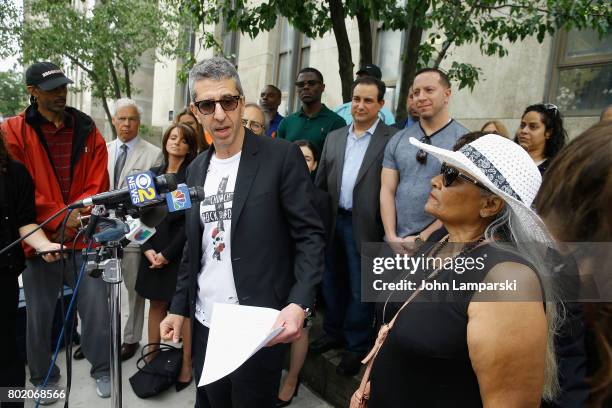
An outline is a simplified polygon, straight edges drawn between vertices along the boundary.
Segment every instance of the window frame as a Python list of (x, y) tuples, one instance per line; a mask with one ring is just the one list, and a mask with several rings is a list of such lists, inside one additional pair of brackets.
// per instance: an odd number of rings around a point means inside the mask
[[(553, 44), (553, 63), (551, 68), (550, 83), (547, 94), (547, 101), (553, 104), (557, 102), (556, 98), (558, 91), (561, 71), (570, 69), (589, 68), (609, 65), (612, 64), (612, 52), (599, 54), (573, 57), (566, 57), (566, 55), (570, 32), (566, 30), (560, 30), (555, 36)], [(571, 110), (563, 111), (563, 116), (570, 117), (600, 116), (601, 109), (589, 109), (587, 110)]]

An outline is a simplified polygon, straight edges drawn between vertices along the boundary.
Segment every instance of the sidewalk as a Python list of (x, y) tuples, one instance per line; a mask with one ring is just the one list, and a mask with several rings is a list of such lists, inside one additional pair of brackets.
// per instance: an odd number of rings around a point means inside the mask
[[(178, 393), (172, 387), (156, 397), (147, 399), (139, 399), (132, 390), (128, 378), (137, 371), (136, 364), (137, 358), (140, 354), (140, 348), (134, 357), (124, 362), (122, 368), (122, 395), (123, 407), (128, 408), (153, 407), (176, 408), (192, 408), (195, 403), (195, 383)], [(69, 402), (70, 407), (77, 408), (94, 408), (111, 407), (110, 399), (101, 399), (96, 393), (95, 381), (89, 375), (89, 363), (85, 360), (77, 361), (73, 360), (72, 388)], [(332, 407), (303, 385), (300, 388), (299, 393), (290, 406), (294, 408), (330, 408)], [(63, 350), (58, 357), (57, 363), (60, 368), (62, 375), (60, 382), (63, 387), (66, 383), (65, 354)], [(122, 325), (127, 318), (127, 293), (122, 284)], [(64, 402), (61, 400), (50, 406), (57, 408), (63, 407)], [(145, 319), (145, 331), (141, 345), (146, 344), (146, 331), (147, 323)], [(25, 403), (26, 408), (34, 407), (33, 400)], [(144, 317), (148, 315), (148, 301)], [(26, 366), (26, 379), (30, 376)]]

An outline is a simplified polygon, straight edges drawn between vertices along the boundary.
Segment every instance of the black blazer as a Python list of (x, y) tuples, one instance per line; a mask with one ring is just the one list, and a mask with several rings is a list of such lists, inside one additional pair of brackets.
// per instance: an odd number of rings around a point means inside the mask
[[(141, 247), (141, 253), (153, 248), (156, 252), (161, 252), (168, 261), (172, 263), (180, 261), (185, 243), (185, 216), (184, 211), (179, 211), (175, 212), (169, 212), (164, 219), (156, 228), (156, 233), (147, 241)], [(187, 165), (181, 165), (176, 175), (177, 183), (185, 183)], [(154, 167), (150, 169), (156, 176), (164, 174), (167, 169), (163, 163), (162, 165)]]
[[(323, 270), (324, 236), (323, 225), (314, 205), (314, 189), (302, 154), (298, 146), (283, 140), (257, 136), (246, 128), (232, 205), (231, 247), (233, 275), (240, 304), (280, 309), (290, 303), (313, 307), (315, 293), (315, 287), (321, 279)], [(177, 289), (170, 308), (171, 313), (193, 317), (197, 292), (197, 277), (201, 267), (203, 229), (200, 220), (200, 205), (187, 209), (185, 226), (187, 240), (177, 280)], [(187, 185), (192, 186), (203, 186), (214, 147), (212, 145), (207, 152), (199, 155), (187, 169)]]
[[(375, 131), (371, 138), (359, 170), (353, 193), (353, 227), (357, 248), (361, 253), (361, 244), (367, 242), (378, 242), (383, 239), (384, 231), (380, 214), (380, 196), (382, 163), (386, 144), (398, 130), (379, 121)], [(316, 186), (328, 192), (331, 197), (332, 213), (330, 242), (332, 242), (334, 233), (336, 215), (338, 210), (342, 178), (349, 125), (331, 132), (327, 136), (320, 161), (315, 182)]]

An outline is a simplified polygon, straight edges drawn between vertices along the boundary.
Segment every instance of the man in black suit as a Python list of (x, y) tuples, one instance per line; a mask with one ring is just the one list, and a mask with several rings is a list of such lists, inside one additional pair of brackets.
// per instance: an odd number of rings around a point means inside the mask
[(214, 140), (208, 152), (197, 157), (187, 170), (187, 184), (204, 186), (206, 199), (186, 213), (186, 232), (187, 240), (177, 284), (177, 290), (168, 316), (161, 324), (162, 337), (178, 342), (185, 316), (191, 316), (193, 323), (193, 361), (196, 382), (201, 375), (207, 342), (213, 304), (219, 302), (282, 309), (275, 325), (285, 328), (269, 345), (258, 352), (233, 373), (197, 391), (196, 407), (274, 407), (282, 368), (282, 343), (288, 343), (298, 338), (305, 318), (313, 305), (316, 285), (320, 280), (323, 268), (324, 231), (312, 201), (313, 187), (299, 146), (280, 140), (258, 137), (241, 125), (244, 103), (244, 96), (238, 75), (233, 65), (223, 58), (211, 58), (195, 65), (190, 72), (191, 110)]
[(386, 125), (377, 115), (384, 104), (385, 84), (375, 77), (361, 77), (356, 80), (353, 89), (351, 112), (353, 117), (353, 124), (331, 132), (326, 139), (316, 178), (316, 185), (331, 194), (333, 219), (331, 224), (334, 229), (331, 235), (326, 268), (323, 280), (323, 294), (326, 306), (324, 325), (325, 335), (311, 344), (311, 351), (316, 353), (339, 347), (346, 343), (346, 350), (338, 367), (338, 373), (345, 375), (355, 375), (359, 369), (361, 360), (369, 349), (374, 314), (372, 304), (361, 302), (361, 273), (360, 256), (362, 243), (383, 241), (384, 232), (380, 212), (379, 196), (383, 155), (387, 142), (398, 129)]

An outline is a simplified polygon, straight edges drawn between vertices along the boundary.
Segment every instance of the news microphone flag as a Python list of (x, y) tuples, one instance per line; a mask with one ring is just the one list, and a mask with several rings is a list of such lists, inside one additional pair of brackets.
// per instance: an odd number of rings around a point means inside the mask
[(148, 205), (159, 200), (159, 196), (155, 186), (154, 178), (155, 178), (154, 174), (150, 171), (145, 171), (126, 176), (126, 180), (131, 201), (134, 206), (140, 207)]
[(182, 183), (178, 185), (176, 190), (168, 193), (166, 193), (166, 200), (169, 212), (173, 212), (185, 210), (191, 208), (192, 204), (189, 189), (186, 184)]
[(142, 223), (141, 219), (134, 219), (130, 217), (127, 217), (127, 222), (129, 226), (129, 232), (125, 236), (128, 240), (134, 243), (141, 245), (143, 244), (150, 238), (155, 234), (156, 230), (154, 227), (150, 227)]

